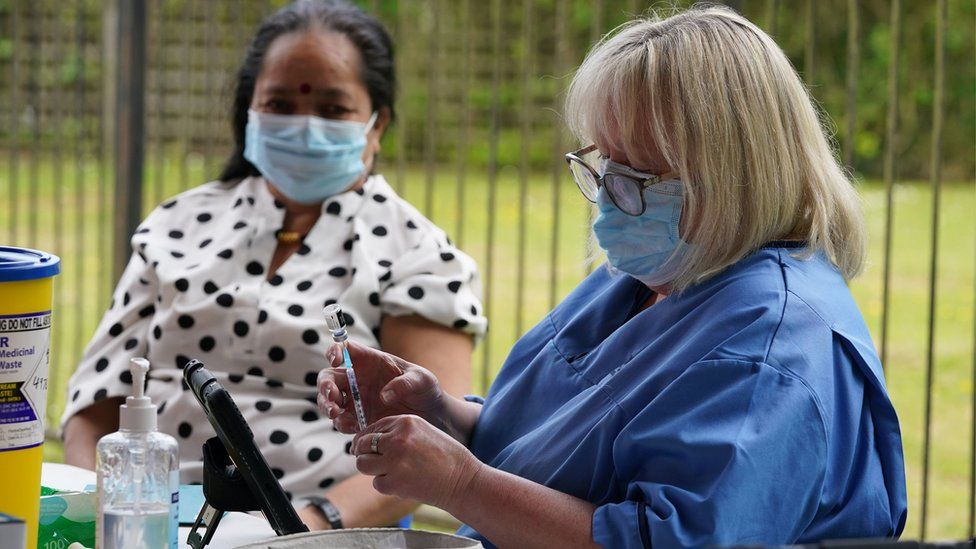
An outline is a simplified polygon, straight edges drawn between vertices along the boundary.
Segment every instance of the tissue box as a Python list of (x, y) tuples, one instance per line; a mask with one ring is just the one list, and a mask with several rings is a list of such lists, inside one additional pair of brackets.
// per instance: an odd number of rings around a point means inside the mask
[(38, 540), (38, 549), (69, 547), (71, 543), (79, 542), (87, 547), (94, 547), (97, 512), (96, 492), (67, 492), (51, 494), (49, 489), (42, 492), (40, 510)]
[(26, 544), (26, 525), (24, 521), (15, 517), (0, 513), (0, 549), (23, 549)]

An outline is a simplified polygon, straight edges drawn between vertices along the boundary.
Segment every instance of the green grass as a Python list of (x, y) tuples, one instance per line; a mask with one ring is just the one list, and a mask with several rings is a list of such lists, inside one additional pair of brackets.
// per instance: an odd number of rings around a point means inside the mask
[[(467, 172), (460, 212), (456, 168), (444, 165), (428, 186), (425, 170), (407, 169), (403, 194), (450, 234), (456, 243), (479, 262), (489, 294), (490, 333), (475, 353), (475, 390), (484, 389), (480, 380), (494, 375), (518, 335), (532, 326), (585, 275), (588, 211), (567, 173), (558, 173), (559, 208), (553, 200), (553, 179), (550, 173), (529, 173), (522, 202), (519, 174), (515, 168), (503, 168), (496, 179), (492, 257), (488, 262), (489, 184), (486, 173)], [(3, 244), (36, 247), (60, 254), (64, 270), (56, 285), (56, 324), (48, 416), (54, 426), (62, 410), (68, 376), (109, 300), (111, 270), (110, 245), (111, 216), (115, 205), (108, 181), (103, 200), (99, 201), (100, 173), (89, 159), (78, 174), (72, 161), (63, 163), (60, 176), (55, 160), (40, 159), (33, 174), (29, 157), (19, 158), (18, 196), (12, 204), (8, 158), (0, 159), (0, 237)], [(974, 333), (973, 321), (976, 202), (973, 183), (946, 183), (941, 207), (931, 440), (928, 533), (930, 538), (961, 538), (967, 535), (970, 451)], [(901, 420), (906, 453), (910, 514), (906, 537), (917, 537), (919, 529), (925, 390), (932, 193), (925, 183), (901, 183), (895, 191), (889, 338), (887, 366), (889, 387)], [(876, 341), (880, 345), (885, 194), (879, 182), (861, 184), (870, 230), (870, 260), (866, 272), (851, 285)], [(146, 212), (160, 198), (177, 193), (186, 185), (204, 181), (205, 164), (201, 157), (190, 156), (185, 164), (166, 163), (160, 176), (153, 158), (147, 162)], [(59, 444), (47, 444), (47, 459), (60, 460)], [(392, 164), (385, 173), (395, 187), (399, 179)], [(553, 231), (553, 220), (558, 208), (558, 231)], [(552, 263), (554, 233), (557, 262)], [(30, 199), (28, 180), (37, 198)]]

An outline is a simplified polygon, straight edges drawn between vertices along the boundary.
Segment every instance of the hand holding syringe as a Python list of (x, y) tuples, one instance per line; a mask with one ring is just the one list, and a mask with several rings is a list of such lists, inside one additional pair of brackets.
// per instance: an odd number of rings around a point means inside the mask
[(367, 426), (366, 419), (362, 404), (362, 400), (355, 374), (349, 354), (347, 342), (348, 336), (345, 327), (346, 325), (342, 310), (337, 303), (325, 307), (323, 311), (334, 342), (341, 346), (343, 363), (345, 369), (353, 399), (358, 423), (359, 430), (364, 430)]

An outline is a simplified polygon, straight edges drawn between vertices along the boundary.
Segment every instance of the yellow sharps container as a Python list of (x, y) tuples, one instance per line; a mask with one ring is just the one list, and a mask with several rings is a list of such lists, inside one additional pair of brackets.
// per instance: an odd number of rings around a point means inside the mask
[(60, 273), (60, 260), (57, 256), (34, 250), (0, 246), (0, 512), (23, 519), (27, 528), (27, 548), (36, 548), (40, 497), (40, 482), (48, 376), (53, 277)]

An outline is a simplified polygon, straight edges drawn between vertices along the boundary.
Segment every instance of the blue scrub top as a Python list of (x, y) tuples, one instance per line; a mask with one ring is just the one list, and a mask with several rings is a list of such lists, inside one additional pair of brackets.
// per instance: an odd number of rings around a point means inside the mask
[[(606, 548), (695, 547), (741, 543), (786, 544), (841, 538), (900, 535), (906, 521), (907, 505), (902, 445), (897, 417), (885, 389), (881, 366), (864, 321), (838, 270), (818, 253), (808, 260), (793, 257), (799, 250), (766, 247), (712, 278), (637, 313), (651, 291), (633, 278), (598, 269), (515, 345), (490, 390), (469, 447), (484, 463), (596, 504), (591, 526), (594, 540)], [(494, 546), (465, 525), (458, 532)]]

